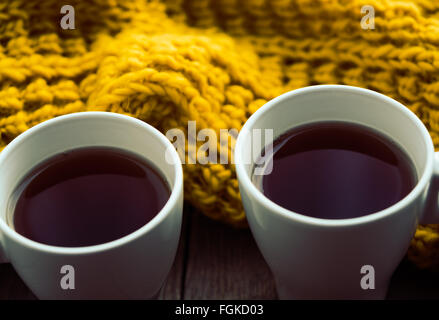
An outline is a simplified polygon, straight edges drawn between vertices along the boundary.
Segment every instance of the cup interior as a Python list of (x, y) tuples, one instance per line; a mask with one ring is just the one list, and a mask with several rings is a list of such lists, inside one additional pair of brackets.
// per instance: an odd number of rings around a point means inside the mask
[(254, 154), (260, 154), (265, 145), (252, 143), (252, 132), (256, 129), (272, 129), (274, 139), (296, 126), (323, 121), (340, 121), (363, 125), (380, 132), (402, 148), (411, 159), (417, 175), (418, 185), (423, 176), (431, 169), (431, 163), (434, 150), (428, 131), (416, 115), (403, 105), (392, 99), (376, 92), (370, 90), (340, 85), (321, 85), (295, 90), (284, 94), (268, 102), (249, 118), (241, 131), (236, 145), (235, 156), (238, 175), (243, 170), (245, 177), (245, 183), (250, 183), (255, 161)]
[[(64, 116), (47, 121), (30, 129), (18, 137), (2, 151), (0, 158), (0, 219), (6, 222), (12, 214), (10, 206), (11, 196), (19, 183), (36, 165), (59, 153), (76, 148), (98, 146), (113, 147), (132, 152), (142, 157), (154, 165), (160, 172), (172, 191), (180, 178), (181, 165), (177, 153), (169, 150), (170, 143), (165, 136), (152, 127), (134, 118), (117, 114), (105, 112), (84, 112)], [(164, 159), (167, 150), (168, 159)], [(169, 161), (169, 157), (174, 161)]]

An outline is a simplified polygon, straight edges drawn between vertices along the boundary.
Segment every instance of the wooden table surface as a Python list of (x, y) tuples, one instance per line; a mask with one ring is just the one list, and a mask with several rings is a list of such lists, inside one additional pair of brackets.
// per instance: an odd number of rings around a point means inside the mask
[[(277, 299), (274, 283), (271, 273), (260, 253), (249, 230), (237, 230), (209, 219), (205, 217), (190, 207), (185, 207), (184, 216), (184, 222), (179, 249), (172, 269), (160, 294), (159, 299), (265, 299)], [(420, 271), (407, 261), (403, 261), (393, 276), (389, 290), (388, 299), (439, 299), (439, 273)], [(0, 300), (36, 299), (16, 273), (10, 264), (0, 264)]]

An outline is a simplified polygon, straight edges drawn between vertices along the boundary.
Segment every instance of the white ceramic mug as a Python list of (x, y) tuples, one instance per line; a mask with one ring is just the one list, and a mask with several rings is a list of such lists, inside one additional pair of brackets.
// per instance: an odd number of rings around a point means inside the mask
[[(278, 294), (281, 299), (380, 299), (385, 298), (392, 274), (406, 253), (418, 223), (438, 223), (439, 157), (435, 153), (431, 137), (422, 122), (406, 107), (394, 100), (376, 92), (355, 87), (336, 85), (322, 85), (303, 88), (286, 93), (268, 102), (253, 114), (245, 124), (239, 134), (235, 149), (235, 162), (240, 191), (249, 224), (256, 241), (275, 278)], [(418, 178), (416, 186), (406, 197), (392, 206), (373, 214), (351, 219), (329, 220), (310, 217), (290, 211), (271, 201), (260, 192), (252, 182), (251, 177), (254, 161), (244, 161), (252, 151), (260, 155), (261, 150), (252, 150), (251, 133), (253, 129), (274, 129), (274, 138), (297, 126), (307, 123), (332, 120), (343, 121), (365, 125), (385, 134), (404, 148), (413, 162)], [(365, 275), (369, 276), (367, 290), (361, 286), (361, 280)], [(362, 266), (372, 266), (373, 270), (368, 267), (362, 272)], [(371, 286), (372, 275), (375, 283)]]
[[(42, 123), (26, 131), (11, 142), (0, 154), (0, 260), (11, 263), (17, 272), (34, 294), (41, 299), (145, 299), (155, 297), (163, 284), (174, 260), (179, 240), (182, 219), (183, 197), (183, 176), (180, 158), (168, 139), (152, 126), (129, 116), (106, 112), (83, 112), (58, 117)], [(170, 197), (160, 212), (148, 223), (134, 232), (122, 238), (103, 244), (85, 247), (71, 248), (46, 245), (31, 240), (20, 235), (7, 224), (6, 219), (8, 202), (15, 188), (20, 181), (35, 165), (56, 154), (70, 149), (89, 146), (104, 146), (115, 147), (136, 153), (152, 162), (162, 173), (172, 189)], [(62, 289), (61, 280), (67, 271), (60, 270), (64, 265), (72, 266), (74, 271), (74, 289)], [(165, 161), (165, 154), (168, 149), (167, 157), (174, 161)]]

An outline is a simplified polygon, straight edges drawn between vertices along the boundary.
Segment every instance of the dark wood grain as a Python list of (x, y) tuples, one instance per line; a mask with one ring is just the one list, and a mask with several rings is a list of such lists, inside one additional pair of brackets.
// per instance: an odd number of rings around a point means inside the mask
[(36, 298), (33, 294), (27, 287), (18, 275), (14, 269), (11, 264), (0, 264), (0, 300), (35, 300)]
[(408, 261), (404, 259), (393, 275), (389, 288), (387, 299), (392, 300), (407, 300), (430, 299), (439, 299), (439, 272), (428, 271), (426, 270), (421, 270)]
[(237, 230), (225, 225), (211, 220), (194, 211), (192, 218), (192, 222), (190, 230), (190, 239), (188, 245), (188, 256), (184, 289), (184, 299), (276, 299), (276, 294), (273, 279), (269, 269), (258, 249), (249, 230)]

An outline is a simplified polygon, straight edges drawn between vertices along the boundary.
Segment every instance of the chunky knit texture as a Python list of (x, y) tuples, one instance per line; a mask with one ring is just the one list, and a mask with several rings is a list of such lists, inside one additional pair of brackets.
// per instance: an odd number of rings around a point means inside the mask
[[(57, 1), (12, 0), (0, 2), (0, 151), (16, 136), (37, 123), (62, 114), (90, 110), (103, 110), (128, 114), (148, 122), (164, 132), (171, 128), (186, 130), (188, 120), (197, 120), (197, 129), (240, 128), (249, 116), (268, 100), (286, 91), (309, 85), (334, 83), (358, 86), (378, 91), (402, 102), (418, 115), (430, 130), (435, 146), (439, 146), (439, 2), (435, 0), (170, 0), (157, 1), (137, 0), (96, 0), (90, 1), (70, 0), (76, 11), (76, 30), (62, 30), (59, 25), (61, 4)], [(185, 198), (210, 217), (238, 226), (246, 226), (233, 165), (197, 165), (185, 164)], [(418, 227), (408, 254), (409, 258), (422, 268), (439, 268), (439, 227), (435, 225)], [(375, 9), (375, 30), (363, 30), (360, 26), (362, 5), (372, 5)], [(218, 144), (221, 152), (231, 151)]]

